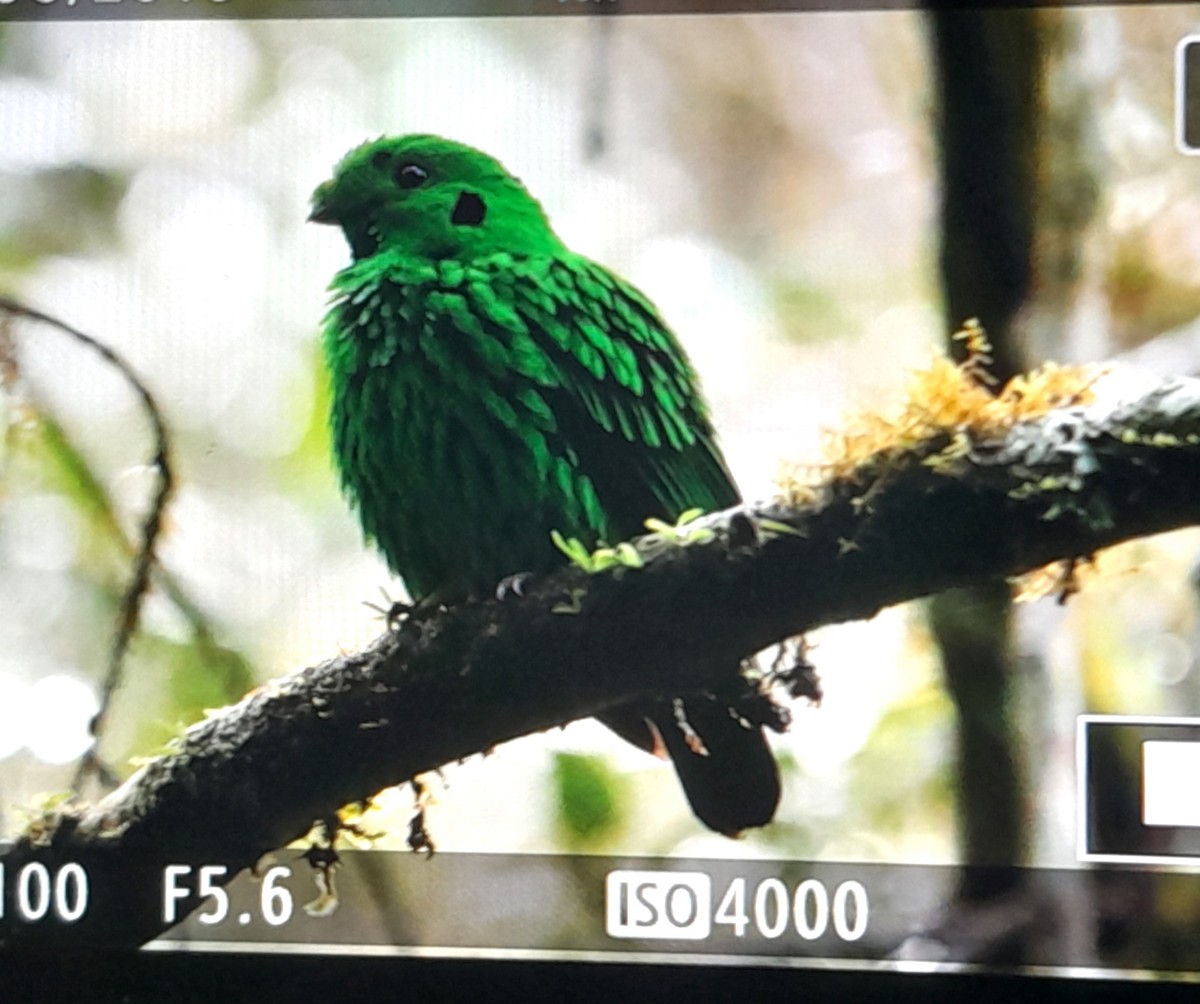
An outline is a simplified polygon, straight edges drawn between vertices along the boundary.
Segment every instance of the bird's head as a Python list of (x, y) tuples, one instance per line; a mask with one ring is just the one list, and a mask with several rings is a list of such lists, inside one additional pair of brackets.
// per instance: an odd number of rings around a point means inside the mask
[(562, 248), (539, 204), (495, 158), (468, 146), (432, 135), (406, 135), (369, 141), (350, 151), (337, 166), (332, 177), (314, 191), (310, 221), (340, 225), (357, 261), (381, 251), (397, 251), (423, 258), (469, 260), (502, 250), (517, 253), (553, 252)]

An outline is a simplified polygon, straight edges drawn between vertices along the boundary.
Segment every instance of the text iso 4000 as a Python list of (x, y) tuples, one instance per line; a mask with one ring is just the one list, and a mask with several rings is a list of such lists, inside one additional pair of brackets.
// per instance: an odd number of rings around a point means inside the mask
[(631, 871), (611, 871), (606, 878), (606, 932), (614, 938), (632, 939), (706, 940), (723, 928), (739, 938), (754, 935), (772, 941), (790, 933), (808, 942), (830, 937), (846, 943), (859, 940), (867, 931), (870, 911), (867, 890), (860, 881), (847, 880), (831, 886), (813, 877), (790, 886), (775, 876), (753, 883), (741, 876), (714, 891), (711, 876), (700, 872)]

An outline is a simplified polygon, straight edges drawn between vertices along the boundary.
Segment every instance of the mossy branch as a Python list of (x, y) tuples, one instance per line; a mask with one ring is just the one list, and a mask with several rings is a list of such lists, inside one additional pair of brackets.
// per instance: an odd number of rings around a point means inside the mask
[(1069, 406), (1011, 423), (943, 430), (899, 448), (881, 449), (787, 502), (741, 507), (698, 521), (714, 532), (688, 544), (653, 534), (635, 541), (643, 566), (618, 565), (594, 574), (575, 566), (523, 583), (521, 593), (413, 616), (361, 652), (332, 659), (267, 685), (188, 730), (177, 750), (154, 761), (97, 805), (64, 809), (37, 826), (6, 855), (9, 872), (32, 858), (86, 863), (93, 890), (93, 911), (70, 928), (0, 926), (0, 945), (67, 938), (133, 946), (154, 936), (161, 928), (161, 873), (165, 863), (226, 864), (234, 875), (267, 851), (298, 838), (337, 808), (425, 771), (633, 699), (729, 686), (730, 669), (741, 656), (820, 625), (869, 617), (883, 607), (951, 587), (1022, 573), (1056, 560), (1074, 560), (1120, 541), (1200, 522), (1200, 381), (1175, 378), (1122, 403)]

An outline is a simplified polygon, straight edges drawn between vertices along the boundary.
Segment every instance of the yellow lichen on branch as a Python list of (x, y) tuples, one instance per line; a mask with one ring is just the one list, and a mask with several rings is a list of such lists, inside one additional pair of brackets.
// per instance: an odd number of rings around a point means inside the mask
[(784, 500), (798, 505), (812, 499), (821, 484), (854, 479), (869, 472), (879, 473), (881, 464), (912, 456), (935, 469), (954, 462), (970, 449), (972, 442), (1001, 435), (1018, 423), (1037, 418), (1055, 409), (1091, 403), (1093, 387), (1105, 369), (1092, 365), (1066, 367), (1049, 362), (1028, 374), (1015, 376), (998, 391), (991, 389), (994, 379), (988, 371), (991, 347), (979, 322), (971, 318), (954, 337), (966, 345), (966, 359), (957, 363), (945, 356), (935, 357), (928, 366), (912, 373), (905, 398), (899, 407), (887, 412), (865, 411), (848, 417), (839, 430), (824, 430), (822, 458), (817, 464), (786, 464), (780, 479)]

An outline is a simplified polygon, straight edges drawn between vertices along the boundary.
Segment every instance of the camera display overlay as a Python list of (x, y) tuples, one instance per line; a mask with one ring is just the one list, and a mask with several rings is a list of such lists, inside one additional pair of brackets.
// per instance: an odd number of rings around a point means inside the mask
[(426, 8), (204, 0), (0, 0), (0, 950), (43, 946), (660, 961), (1184, 977), (1200, 973), (1200, 673), (1200, 390), (1191, 380), (1200, 363), (1200, 62), (1194, 15), (1173, 5), (1042, 7), (1011, 11), (779, 10), (757, 13), (596, 3)]

